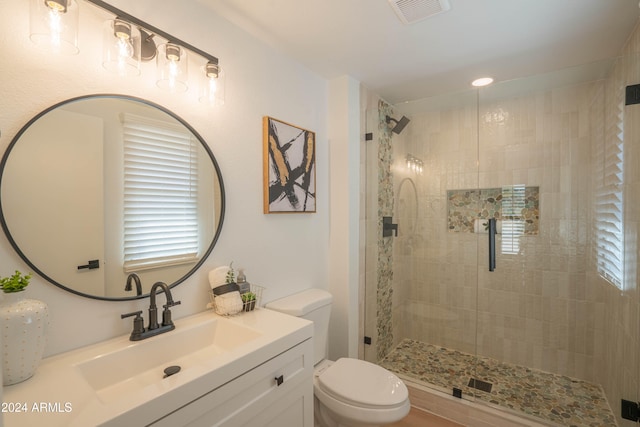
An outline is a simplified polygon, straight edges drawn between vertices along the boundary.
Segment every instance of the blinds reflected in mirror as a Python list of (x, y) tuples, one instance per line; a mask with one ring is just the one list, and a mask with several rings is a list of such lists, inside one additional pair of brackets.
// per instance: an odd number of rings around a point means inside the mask
[(129, 272), (197, 261), (199, 243), (198, 222), (198, 160), (197, 141), (182, 126), (130, 114), (123, 114), (124, 168), (124, 270)]

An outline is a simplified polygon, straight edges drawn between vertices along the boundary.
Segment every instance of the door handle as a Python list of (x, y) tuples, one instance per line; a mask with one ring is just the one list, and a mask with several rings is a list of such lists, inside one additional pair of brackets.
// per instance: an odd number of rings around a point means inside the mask
[(496, 219), (491, 217), (488, 221), (489, 248), (489, 271), (493, 272), (495, 270), (496, 264), (495, 241), (496, 231)]
[(91, 260), (85, 265), (81, 265), (77, 266), (78, 271), (79, 270), (84, 269), (98, 269), (99, 267), (99, 260)]

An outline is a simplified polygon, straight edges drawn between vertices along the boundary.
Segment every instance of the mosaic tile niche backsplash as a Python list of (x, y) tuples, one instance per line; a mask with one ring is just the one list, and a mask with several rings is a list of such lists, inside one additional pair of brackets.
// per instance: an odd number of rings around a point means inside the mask
[(485, 220), (492, 218), (503, 221), (516, 221), (523, 225), (522, 234), (527, 235), (537, 235), (539, 228), (539, 187), (510, 186), (499, 188), (464, 190), (447, 190), (447, 223), (449, 232), (464, 232), (469, 233), (478, 232), (477, 220)]

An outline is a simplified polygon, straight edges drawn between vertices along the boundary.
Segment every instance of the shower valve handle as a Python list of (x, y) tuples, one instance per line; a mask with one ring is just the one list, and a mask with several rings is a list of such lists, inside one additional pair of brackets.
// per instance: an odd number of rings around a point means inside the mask
[(392, 217), (390, 216), (386, 216), (384, 217), (383, 218), (383, 237), (390, 237), (394, 235), (394, 233), (396, 238), (398, 235), (398, 224), (392, 222)]

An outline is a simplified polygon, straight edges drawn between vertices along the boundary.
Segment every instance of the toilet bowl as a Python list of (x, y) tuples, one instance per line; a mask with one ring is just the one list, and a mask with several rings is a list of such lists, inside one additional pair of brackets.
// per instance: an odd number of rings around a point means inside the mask
[(376, 365), (362, 360), (347, 358), (341, 358), (335, 362), (325, 361), (316, 367), (314, 377), (315, 417), (319, 426), (327, 427), (348, 426), (380, 426), (398, 421), (408, 414), (410, 407), (407, 388), (399, 378), (387, 370)]
[(314, 321), (314, 418), (316, 427), (369, 427), (380, 426), (398, 421), (406, 416), (410, 409), (408, 391), (404, 383), (393, 373), (377, 365), (366, 361), (350, 358), (341, 358), (334, 362), (326, 359), (328, 328), (332, 297), (328, 292), (317, 289), (311, 289), (268, 303), (266, 308)]

